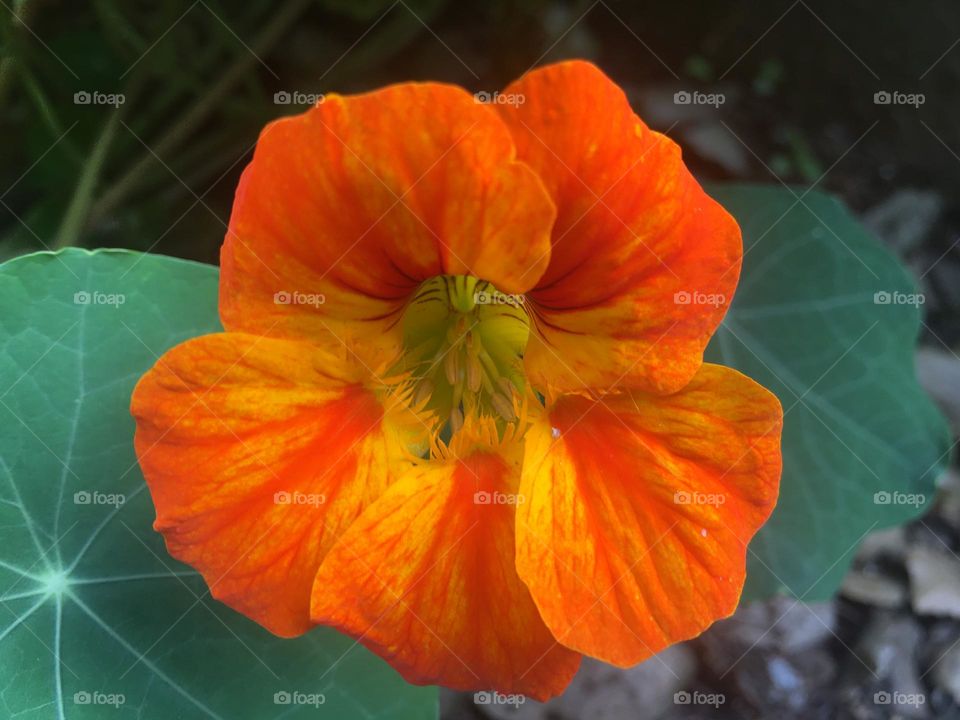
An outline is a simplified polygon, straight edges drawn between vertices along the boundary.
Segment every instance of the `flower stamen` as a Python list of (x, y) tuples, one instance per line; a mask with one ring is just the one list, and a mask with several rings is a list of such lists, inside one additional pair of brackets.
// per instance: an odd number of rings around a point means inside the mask
[(466, 275), (460, 276), (439, 276), (424, 282), (404, 313), (404, 337), (406, 350), (396, 369), (409, 374), (415, 384), (414, 398), (422, 402), (440, 418), (446, 418), (445, 425), (451, 436), (459, 431), (468, 417), (489, 417), (501, 425), (515, 422), (514, 399), (525, 387), (522, 358), (529, 330), (529, 321), (520, 299), (502, 294), (488, 282)]

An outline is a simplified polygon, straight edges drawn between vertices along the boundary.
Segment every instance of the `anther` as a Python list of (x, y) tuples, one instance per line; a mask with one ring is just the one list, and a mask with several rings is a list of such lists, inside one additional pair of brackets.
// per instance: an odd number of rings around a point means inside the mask
[(444, 371), (448, 382), (451, 386), (456, 384), (459, 370), (459, 353), (455, 347), (449, 349), (444, 359)]
[(462, 427), (464, 422), (463, 414), (459, 407), (455, 407), (450, 411), (449, 423), (452, 434), (456, 434)]
[(412, 401), (415, 406), (418, 406), (427, 401), (431, 396), (434, 390), (434, 383), (428, 377), (419, 382), (415, 389)]
[(511, 401), (499, 393), (495, 393), (490, 398), (490, 402), (493, 407), (502, 418), (511, 423), (517, 419)]
[(504, 395), (509, 398), (512, 397), (515, 391), (515, 386), (509, 379), (503, 376), (497, 377), (497, 384)]
[(478, 393), (482, 385), (482, 381), (483, 369), (476, 355), (468, 352), (466, 362), (466, 367), (467, 385), (470, 391), (474, 393)]

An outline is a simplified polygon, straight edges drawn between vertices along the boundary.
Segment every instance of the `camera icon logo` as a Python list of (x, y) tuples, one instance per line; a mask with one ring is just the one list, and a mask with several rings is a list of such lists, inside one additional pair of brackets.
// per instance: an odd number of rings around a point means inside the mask
[(73, 298), (74, 304), (79, 305), (89, 305), (91, 301), (91, 294), (86, 291), (79, 291), (74, 294)]
[(74, 703), (78, 705), (88, 705), (92, 702), (92, 697), (90, 693), (86, 691), (79, 691), (74, 694), (73, 699)]
[(92, 496), (90, 492), (86, 491), (79, 491), (74, 494), (74, 503), (77, 505), (87, 505), (91, 504)]
[(292, 701), (292, 697), (290, 693), (286, 691), (279, 691), (274, 694), (273, 699), (274, 704), (281, 705), (289, 705)]
[(874, 94), (873, 101), (874, 99), (874, 104), (881, 105), (888, 105), (892, 103), (892, 96), (890, 92), (886, 91), (879, 91)]
[(91, 104), (92, 100), (91, 94), (87, 91), (79, 91), (74, 94), (73, 98), (74, 104), (81, 105), (87, 105)]
[(290, 105), (292, 102), (292, 96), (290, 92), (284, 91), (279, 91), (274, 94), (274, 103), (278, 105)]
[(291, 292), (284, 291), (279, 291), (274, 294), (274, 303), (280, 305), (287, 305), (291, 304), (292, 300)]
[(687, 105), (691, 104), (693, 99), (692, 94), (688, 91), (683, 90), (675, 93), (673, 98), (675, 104), (682, 105)]

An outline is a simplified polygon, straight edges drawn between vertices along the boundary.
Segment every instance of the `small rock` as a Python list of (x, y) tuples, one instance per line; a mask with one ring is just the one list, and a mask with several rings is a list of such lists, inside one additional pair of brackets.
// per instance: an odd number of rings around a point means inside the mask
[(810, 710), (812, 701), (821, 694), (824, 687), (835, 679), (836, 663), (831, 654), (824, 649), (816, 648), (803, 653), (792, 655), (780, 655), (767, 652), (751, 652), (733, 669), (733, 680), (740, 694), (753, 706), (766, 714), (790, 713)]
[(890, 676), (899, 663), (905, 662), (913, 666), (917, 648), (922, 636), (922, 631), (911, 617), (895, 615), (888, 612), (877, 612), (872, 616), (870, 621), (864, 629), (857, 650), (856, 656), (863, 661), (874, 674), (882, 678)]
[(718, 122), (707, 121), (690, 126), (683, 131), (684, 144), (688, 146), (701, 157), (718, 164), (733, 176), (740, 177), (747, 175), (750, 170), (752, 156), (736, 137), (725, 127)]
[(699, 638), (698, 642), (704, 650), (704, 659), (712, 671), (718, 676), (723, 676), (747, 653), (755, 649), (768, 650), (785, 654), (801, 653), (831, 637), (836, 624), (835, 608), (832, 603), (804, 603), (786, 596), (778, 596), (768, 601), (750, 603), (739, 609), (734, 616), (717, 623)]
[(931, 675), (935, 685), (950, 694), (956, 703), (960, 704), (960, 643), (954, 643), (939, 660), (933, 659), (936, 663), (932, 669)]
[(690, 688), (696, 669), (696, 660), (692, 650), (683, 644), (669, 647), (656, 656), (632, 668), (622, 669), (585, 657), (579, 671), (564, 694), (543, 704), (528, 700), (518, 705), (496, 704), (482, 705), (482, 711), (486, 716), (498, 720), (582, 720), (624, 720), (636, 717), (637, 708), (644, 708), (644, 717), (652, 720), (673, 707), (675, 693)]
[(942, 213), (943, 207), (943, 198), (935, 192), (916, 189), (903, 189), (897, 191), (879, 204), (868, 210), (863, 216), (863, 222), (897, 253), (905, 256), (921, 246)]
[[(857, 666), (864, 662), (876, 681), (877, 693), (869, 697), (875, 706), (896, 711), (888, 717), (902, 717), (919, 718), (927, 716), (925, 704), (919, 698), (925, 698), (925, 689), (920, 679), (917, 666), (917, 652), (924, 632), (912, 617), (896, 615), (886, 612), (877, 612), (864, 630), (855, 652)], [(896, 708), (880, 707), (896, 702)]]
[[(638, 707), (647, 708), (650, 716), (655, 717), (673, 705), (675, 693), (691, 686), (697, 667), (697, 661), (692, 648), (686, 645), (675, 645), (663, 651), (657, 656), (634, 668), (622, 671), (628, 684), (632, 688), (635, 699), (634, 709)], [(600, 717), (594, 713), (591, 713), (591, 717)], [(624, 717), (632, 717), (631, 713)]]
[[(799, 653), (830, 639), (833, 635), (836, 624), (836, 608), (832, 602), (812, 603), (802, 602), (796, 605), (790, 605), (782, 621), (778, 624), (779, 636), (779, 649), (786, 653)], [(785, 602), (794, 602), (788, 598), (781, 598), (778, 602), (782, 607)]]
[(944, 720), (960, 720), (960, 695), (956, 694), (960, 686), (960, 669), (956, 655), (950, 656), (960, 648), (960, 621), (948, 619), (939, 619), (929, 625), (926, 639), (923, 645), (921, 661), (919, 666), (929, 687), (928, 703), (932, 716)]
[(930, 347), (921, 347), (916, 354), (917, 375), (921, 385), (948, 417), (954, 428), (960, 429), (960, 358), (948, 351)]
[(922, 545), (914, 545), (908, 552), (906, 561), (911, 583), (911, 597), (914, 610), (919, 614), (960, 618), (960, 559), (945, 549), (940, 550)]
[(906, 534), (903, 526), (895, 526), (888, 529), (879, 530), (869, 533), (861, 543), (857, 553), (857, 559), (865, 560), (883, 557), (895, 560), (903, 560), (907, 545)]
[(941, 479), (938, 486), (938, 495), (936, 505), (936, 511), (939, 516), (960, 533), (960, 473), (950, 467)]
[(949, 553), (960, 550), (960, 540), (958, 540), (958, 531), (946, 521), (944, 517), (937, 513), (928, 513), (924, 518), (908, 527), (908, 543), (911, 548), (921, 546), (939, 552), (943, 551)]
[(942, 304), (950, 308), (957, 308), (960, 304), (960, 259), (953, 255), (939, 255), (926, 265), (921, 271), (928, 274), (927, 279), (930, 285), (940, 297)]
[(862, 603), (879, 607), (895, 609), (903, 606), (907, 601), (909, 594), (905, 584), (894, 578), (884, 574), (864, 571), (850, 571), (845, 577), (840, 591), (846, 598)]
[(439, 691), (439, 720), (470, 720), (483, 717), (480, 711), (473, 701), (473, 694), (456, 691), (441, 687)]

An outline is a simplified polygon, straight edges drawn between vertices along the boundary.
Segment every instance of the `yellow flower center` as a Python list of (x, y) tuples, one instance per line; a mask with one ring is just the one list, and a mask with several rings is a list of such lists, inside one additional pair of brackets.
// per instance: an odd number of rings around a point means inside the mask
[(504, 424), (516, 420), (514, 397), (522, 397), (525, 387), (523, 356), (529, 333), (529, 320), (523, 304), (523, 297), (501, 293), (490, 283), (471, 276), (444, 276), (433, 277), (421, 285), (403, 316), (404, 354), (398, 370), (409, 373), (415, 384), (412, 401), (418, 405), (422, 402), (448, 425), (449, 434), (454, 434), (463, 426), (465, 417), (493, 417)]

